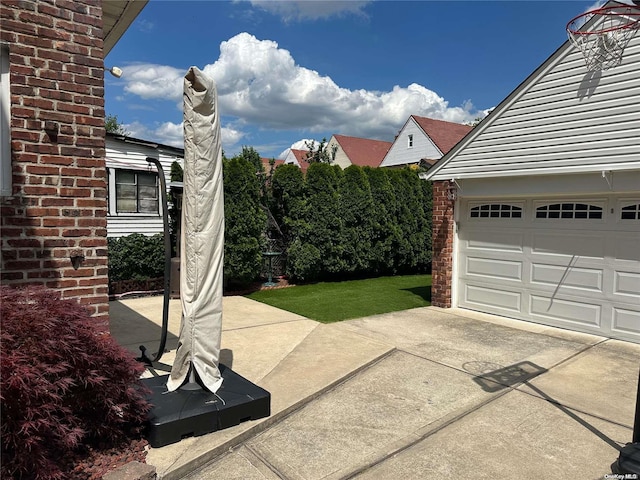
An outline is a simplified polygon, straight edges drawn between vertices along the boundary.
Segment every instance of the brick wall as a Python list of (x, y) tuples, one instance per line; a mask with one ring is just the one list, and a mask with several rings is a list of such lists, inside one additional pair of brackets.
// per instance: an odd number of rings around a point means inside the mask
[(12, 196), (1, 198), (2, 220), (1, 264), (3, 284), (37, 283), (60, 290), (65, 298), (75, 297), (106, 327), (108, 320), (108, 294), (106, 224), (107, 213), (106, 194), (102, 4), (100, 0), (41, 0), (31, 1), (3, 0), (0, 11), (1, 39), (9, 45), (10, 63)]
[(453, 258), (454, 214), (454, 201), (447, 199), (449, 181), (435, 181), (433, 185), (433, 218), (432, 222), (433, 234), (432, 287), (431, 299), (432, 305), (447, 308), (451, 307), (452, 264)]

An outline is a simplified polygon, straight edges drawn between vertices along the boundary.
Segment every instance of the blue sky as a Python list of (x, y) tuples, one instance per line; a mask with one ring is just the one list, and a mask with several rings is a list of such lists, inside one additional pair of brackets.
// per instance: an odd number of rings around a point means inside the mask
[(594, 6), (594, 1), (292, 1), (177, 1), (151, 0), (108, 56), (104, 65), (121, 67), (124, 72), (120, 79), (105, 75), (105, 107), (107, 114), (116, 115), (133, 137), (182, 147), (182, 78), (192, 64), (205, 71), (217, 83), (222, 129), (223, 147), (228, 157), (238, 152), (244, 145), (254, 147), (263, 157), (277, 157), (293, 145), (297, 148), (307, 139), (328, 139), (335, 133), (391, 141), (411, 114), (464, 123), (485, 115), (487, 111), (498, 104), (567, 39), (565, 27), (568, 20)]

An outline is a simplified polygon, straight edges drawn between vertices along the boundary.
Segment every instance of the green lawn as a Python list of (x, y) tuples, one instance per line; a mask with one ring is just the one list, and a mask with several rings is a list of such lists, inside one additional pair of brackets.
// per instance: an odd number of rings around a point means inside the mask
[(430, 305), (431, 293), (431, 275), (410, 275), (337, 282), (325, 282), (279, 289), (258, 291), (247, 295), (247, 297), (321, 322), (326, 323), (425, 306)]

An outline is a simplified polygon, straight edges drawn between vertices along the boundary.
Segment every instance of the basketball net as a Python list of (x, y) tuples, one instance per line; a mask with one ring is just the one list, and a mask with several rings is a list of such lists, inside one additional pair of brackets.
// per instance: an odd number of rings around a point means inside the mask
[[(570, 41), (582, 52), (588, 71), (605, 70), (618, 66), (622, 61), (624, 50), (630, 40), (640, 29), (640, 7), (629, 5), (620, 5), (600, 8), (581, 14), (570, 21), (567, 25), (567, 31)], [(586, 24), (586, 30), (582, 29)]]

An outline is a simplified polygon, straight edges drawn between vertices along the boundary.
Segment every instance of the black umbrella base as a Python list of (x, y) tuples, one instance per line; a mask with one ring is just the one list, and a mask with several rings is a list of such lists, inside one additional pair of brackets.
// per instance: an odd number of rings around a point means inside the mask
[(254, 384), (220, 363), (219, 368), (224, 382), (215, 395), (203, 389), (190, 390), (179, 389), (173, 392), (167, 392), (166, 385), (169, 375), (148, 378), (141, 381), (152, 391), (148, 398), (153, 407), (149, 413), (146, 437), (151, 446), (155, 448), (178, 442), (183, 438), (202, 435), (234, 426), (248, 420), (254, 420), (270, 416), (270, 393)]
[(640, 443), (631, 443), (622, 448), (618, 460), (614, 464), (612, 469), (613, 473), (623, 475), (619, 478), (640, 479)]

